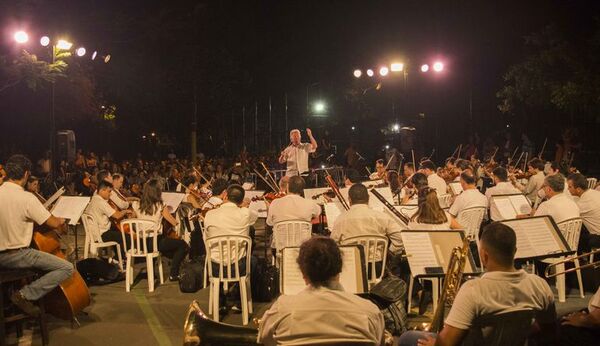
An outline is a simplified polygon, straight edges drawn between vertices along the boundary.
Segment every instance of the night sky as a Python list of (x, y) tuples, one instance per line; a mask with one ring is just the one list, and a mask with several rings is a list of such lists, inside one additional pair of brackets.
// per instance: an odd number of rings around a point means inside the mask
[[(152, 145), (141, 139), (154, 131), (162, 143), (172, 142), (174, 150), (182, 155), (188, 153), (190, 125), (196, 108), (198, 118), (199, 150), (209, 153), (236, 153), (244, 143), (251, 150), (265, 151), (270, 146), (275, 150), (287, 144), (284, 106), (287, 95), (288, 127), (310, 125), (318, 138), (328, 129), (334, 142), (345, 148), (351, 141), (374, 157), (378, 148), (389, 141), (378, 130), (393, 123), (417, 126), (425, 152), (432, 147), (449, 152), (472, 131), (487, 134), (510, 125), (519, 130), (525, 127), (535, 141), (543, 141), (544, 132), (528, 124), (518, 124), (498, 112), (496, 93), (503, 85), (502, 77), (510, 65), (522, 60), (526, 51), (523, 37), (553, 23), (566, 30), (574, 39), (590, 28), (599, 8), (598, 1), (155, 1), (4, 1), (0, 2), (1, 55), (8, 61), (15, 59), (20, 49), (11, 38), (17, 28), (30, 31), (31, 41), (25, 49), (45, 59), (44, 52), (37, 42), (42, 34), (68, 36), (75, 44), (113, 56), (109, 63), (71, 58), (69, 78), (57, 83), (56, 112), (58, 128), (75, 129), (79, 147), (100, 152), (108, 150), (121, 157), (148, 152)], [(31, 91), (23, 84), (0, 93), (0, 158), (16, 150), (38, 155), (48, 139), (49, 88)], [(403, 61), (408, 69), (408, 89), (400, 76), (354, 79), (353, 69), (377, 68), (396, 60)], [(323, 118), (306, 117), (307, 85), (310, 103), (321, 99), (327, 104), (328, 116)], [(446, 64), (442, 74), (417, 72), (422, 63), (432, 63), (437, 58)], [(116, 120), (108, 122), (101, 118), (99, 108), (108, 105), (116, 105)], [(358, 103), (349, 96), (353, 90), (366, 90)], [(469, 121), (469, 100), (473, 105), (473, 121)], [(271, 128), (269, 132), (269, 97), (271, 101)], [(382, 83), (379, 91), (371, 88), (378, 82)]]

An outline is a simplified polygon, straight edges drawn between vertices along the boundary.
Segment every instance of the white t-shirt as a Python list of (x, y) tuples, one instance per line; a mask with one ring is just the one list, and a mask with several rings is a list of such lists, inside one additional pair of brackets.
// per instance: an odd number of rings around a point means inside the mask
[(25, 191), (22, 186), (16, 184), (11, 182), (5, 182), (0, 187), (0, 251), (11, 249), (16, 249), (30, 246), (32, 240), (34, 223), (42, 225), (50, 218), (51, 214), (32, 193)]
[(129, 203), (124, 196), (123, 196), (118, 192), (113, 189), (110, 194), (110, 199), (119, 209), (123, 210), (128, 208), (129, 207)]
[(488, 201), (486, 197), (480, 192), (476, 188), (464, 190), (461, 194), (459, 194), (456, 198), (454, 202), (451, 206), (449, 210), (450, 214), (456, 217), (460, 212), (468, 208), (475, 207), (488, 207)]
[(301, 143), (296, 146), (292, 145), (288, 146), (284, 151), (284, 156), (287, 162), (287, 167), (286, 176), (296, 176), (303, 173), (308, 172), (308, 157), (310, 153), (315, 152), (315, 149), (313, 148), (311, 143)]
[(154, 225), (151, 229), (156, 230), (160, 233), (162, 233), (162, 221), (163, 217), (162, 213), (165, 206), (163, 203), (157, 203), (156, 208), (154, 214), (147, 214), (141, 211), (140, 206), (140, 202), (134, 201), (132, 204), (132, 208), (136, 214), (137, 218), (144, 220), (150, 221), (154, 223)]
[(548, 200), (540, 204), (534, 215), (535, 216), (548, 215), (552, 217), (556, 223), (560, 223), (566, 220), (579, 217), (580, 215), (579, 208), (573, 200), (563, 193), (559, 193)]
[[(249, 236), (249, 227), (255, 223), (258, 217), (256, 212), (247, 208), (239, 207), (233, 203), (229, 202), (225, 202), (218, 208), (208, 211), (205, 217), (204, 224), (205, 228), (204, 239), (218, 236), (237, 235)], [(221, 261), (218, 251), (214, 251), (213, 257), (217, 262)], [(245, 256), (245, 252), (242, 248), (237, 258), (241, 258)], [(216, 249), (218, 245), (214, 244), (212, 249)], [(235, 252), (232, 244), (232, 255)], [(225, 250), (224, 256), (228, 256)]]
[(480, 278), (469, 280), (461, 286), (444, 324), (463, 330), (470, 329), (475, 318), (484, 315), (531, 309), (540, 312), (536, 318), (542, 322), (553, 320), (556, 314), (554, 307), (554, 294), (544, 279), (533, 274), (529, 274), (522, 270), (512, 272), (501, 272), (497, 271), (484, 273)]
[(600, 191), (588, 189), (579, 198), (575, 198), (576, 204), (578, 205), (583, 222), (587, 230), (592, 234), (600, 235)]
[(321, 208), (313, 201), (294, 194), (290, 194), (281, 198), (273, 200), (268, 209), (268, 213), (266, 221), (268, 225), (272, 226), (279, 222), (286, 221), (305, 221), (310, 222), (315, 217), (321, 214)]
[(445, 180), (440, 177), (435, 173), (433, 173), (427, 177), (429, 187), (435, 189), (438, 196), (438, 197), (447, 194), (447, 185), (445, 181)]
[(116, 212), (110, 205), (107, 200), (103, 199), (100, 195), (96, 194), (91, 198), (91, 200), (83, 213), (91, 215), (94, 219), (98, 227), (100, 234), (102, 234), (110, 229), (111, 225), (110, 221), (110, 217)]

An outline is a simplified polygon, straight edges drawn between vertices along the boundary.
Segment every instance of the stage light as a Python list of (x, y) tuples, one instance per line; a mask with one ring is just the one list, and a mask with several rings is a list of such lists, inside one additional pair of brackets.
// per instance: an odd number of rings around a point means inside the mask
[(355, 126), (352, 126), (351, 129), (353, 131), (356, 129)]
[(373, 77), (374, 73), (372, 69), (368, 69), (366, 72), (369, 77)]
[(144, 136), (143, 134), (142, 139), (146, 139), (147, 138), (145, 134)]
[(155, 137), (156, 135), (155, 131), (154, 133), (153, 131), (151, 134), (152, 137)]
[(56, 45), (57, 48), (63, 50), (68, 50), (72, 47), (72, 43), (69, 42), (65, 40), (60, 39), (62, 40), (58, 40), (57, 44)]
[(27, 42), (28, 40), (28, 35), (26, 32), (22, 31), (18, 31), (14, 33), (14, 38), (17, 43), (22, 44)]
[(385, 148), (386, 150), (390, 148), (390, 146), (389, 145), (385, 145)]
[(395, 131), (399, 131), (400, 127), (399, 124), (394, 124), (393, 126), (393, 130)]
[(392, 63), (390, 66), (392, 72), (398, 72), (403, 71), (404, 65), (405, 64), (401, 63), (395, 62), (397, 63)]
[(421, 67), (421, 72), (428, 72), (429, 68), (429, 65), (427, 64), (423, 64)]
[(380, 68), (379, 72), (381, 76), (386, 76), (389, 72), (389, 71), (388, 67), (384, 67), (386, 66)]
[(44, 36), (40, 38), (40, 44), (45, 47), (49, 45), (50, 43), (50, 38), (48, 36)]
[(359, 69), (355, 69), (353, 73), (354, 77), (359, 78), (362, 76), (362, 71)]
[(111, 60), (111, 56), (112, 55), (108, 54), (104, 57), (104, 62), (107, 63)]
[(437, 72), (441, 72), (444, 68), (444, 64), (443, 63), (438, 61), (433, 64), (433, 70)]
[(95, 51), (92, 53), (91, 60), (95, 60), (95, 59), (97, 55), (97, 51)]
[(313, 108), (316, 113), (321, 113), (325, 111), (326, 107), (324, 103), (322, 102), (317, 102), (317, 104), (316, 102)]
[(76, 52), (77, 56), (81, 57), (85, 55), (86, 53), (86, 49), (83, 47), (81, 47), (76, 50)]

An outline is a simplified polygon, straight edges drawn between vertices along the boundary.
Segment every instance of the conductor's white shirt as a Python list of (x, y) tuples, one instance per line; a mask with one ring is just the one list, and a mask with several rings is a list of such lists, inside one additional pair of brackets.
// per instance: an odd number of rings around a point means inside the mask
[(309, 168), (308, 163), (308, 158), (309, 154), (315, 152), (316, 149), (313, 147), (311, 143), (301, 143), (296, 146), (291, 145), (284, 149), (284, 156), (287, 162), (287, 167), (286, 176), (296, 176), (303, 173), (308, 172)]

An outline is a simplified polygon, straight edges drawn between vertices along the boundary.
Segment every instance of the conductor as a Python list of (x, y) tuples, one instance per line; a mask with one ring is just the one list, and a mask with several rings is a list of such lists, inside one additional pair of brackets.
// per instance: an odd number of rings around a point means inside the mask
[(290, 131), (290, 145), (283, 150), (280, 155), (278, 160), (280, 164), (287, 163), (287, 167), (286, 176), (304, 176), (308, 175), (309, 166), (308, 165), (308, 158), (309, 154), (315, 152), (318, 146), (317, 142), (313, 136), (311, 129), (307, 128), (306, 131), (310, 141), (310, 143), (302, 143), (300, 130), (294, 129)]

